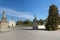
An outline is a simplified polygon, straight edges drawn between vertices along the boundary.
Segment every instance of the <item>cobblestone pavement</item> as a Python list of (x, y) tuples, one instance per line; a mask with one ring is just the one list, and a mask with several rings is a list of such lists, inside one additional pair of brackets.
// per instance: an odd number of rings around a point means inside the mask
[(0, 32), (0, 40), (60, 40), (60, 31), (50, 31), (38, 30), (21, 30), (18, 28), (10, 28), (10, 31), (8, 32)]

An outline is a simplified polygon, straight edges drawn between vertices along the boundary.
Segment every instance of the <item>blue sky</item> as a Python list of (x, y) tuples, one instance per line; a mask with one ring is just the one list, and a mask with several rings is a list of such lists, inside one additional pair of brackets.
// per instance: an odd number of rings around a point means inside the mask
[(41, 19), (46, 19), (48, 16), (48, 10), (50, 5), (54, 4), (58, 7), (59, 13), (60, 11), (60, 0), (0, 0), (0, 18), (0, 20), (2, 16), (1, 15), (2, 15), (2, 11), (6, 10), (5, 11), (7, 16), (8, 21), (9, 20), (12, 18), (14, 18), (15, 21), (20, 20), (28, 20), (26, 19), (33, 20), (34, 18), (34, 14), (36, 16), (38, 20)]

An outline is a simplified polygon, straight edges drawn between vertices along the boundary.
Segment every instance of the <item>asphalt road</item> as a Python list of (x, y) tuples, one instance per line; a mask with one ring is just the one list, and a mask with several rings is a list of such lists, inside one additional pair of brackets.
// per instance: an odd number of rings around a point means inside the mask
[(39, 30), (26, 30), (28, 29), (24, 30), (26, 29), (14, 28), (10, 28), (10, 31), (8, 32), (0, 32), (0, 40), (60, 40), (60, 31), (51, 31)]

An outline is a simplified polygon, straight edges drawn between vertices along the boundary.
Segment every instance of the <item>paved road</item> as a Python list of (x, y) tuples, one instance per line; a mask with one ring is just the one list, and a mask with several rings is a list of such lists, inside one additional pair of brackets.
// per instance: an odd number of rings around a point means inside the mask
[(18, 28), (10, 28), (10, 31), (8, 32), (1, 32), (0, 35), (0, 40), (60, 40), (60, 31), (50, 31), (38, 30), (21, 30)]

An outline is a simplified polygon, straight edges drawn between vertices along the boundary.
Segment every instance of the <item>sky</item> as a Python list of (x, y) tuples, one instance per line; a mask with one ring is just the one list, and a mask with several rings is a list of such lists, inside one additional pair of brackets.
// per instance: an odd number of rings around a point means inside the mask
[(46, 19), (48, 16), (49, 6), (53, 4), (55, 4), (58, 8), (60, 14), (60, 0), (0, 0), (0, 20), (2, 16), (2, 12), (5, 11), (7, 18), (8, 22), (12, 17), (15, 21), (22, 20), (33, 20), (34, 18), (34, 14), (37, 18), (37, 20), (42, 19)]

